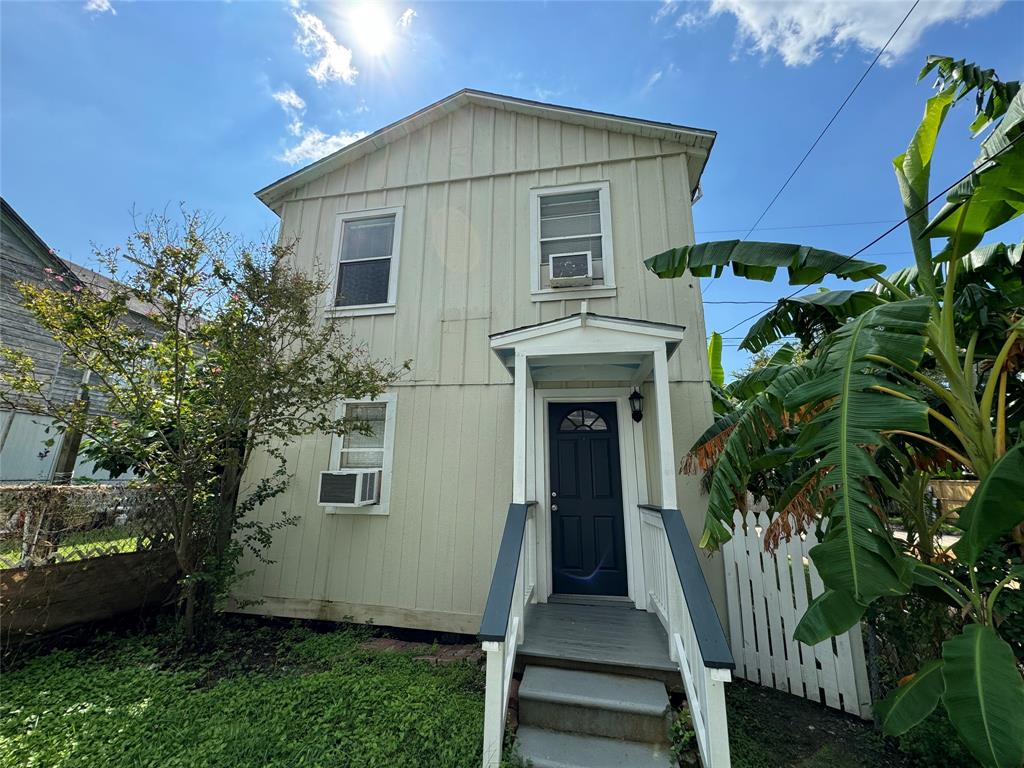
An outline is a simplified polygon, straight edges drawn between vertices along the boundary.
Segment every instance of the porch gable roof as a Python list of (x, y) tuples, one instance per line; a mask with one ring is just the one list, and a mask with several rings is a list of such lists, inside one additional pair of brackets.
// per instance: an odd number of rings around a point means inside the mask
[[(614, 366), (628, 379), (645, 378), (650, 369), (643, 360), (659, 342), (665, 344), (667, 359), (673, 355), (683, 338), (685, 326), (590, 313), (585, 310), (565, 317), (495, 333), (490, 335), (490, 346), (502, 363), (510, 372), (514, 371), (516, 352), (539, 358), (530, 365), (535, 368), (564, 369), (568, 366), (583, 366), (587, 360), (602, 363), (605, 367)], [(541, 362), (540, 358), (547, 358), (547, 362)]]

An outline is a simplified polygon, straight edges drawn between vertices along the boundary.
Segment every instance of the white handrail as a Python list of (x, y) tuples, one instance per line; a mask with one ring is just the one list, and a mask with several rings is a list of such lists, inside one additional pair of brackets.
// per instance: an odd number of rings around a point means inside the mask
[[(517, 649), (524, 639), (526, 605), (533, 601), (537, 577), (536, 526), (532, 506), (527, 506), (522, 524), (522, 540), (512, 576), (515, 581), (507, 616), (504, 638), (500, 640), (484, 639), (482, 646), (486, 656), (485, 709), (482, 760), (483, 768), (498, 768), (501, 759), (506, 718)], [(494, 579), (507, 578), (509, 573), (499, 574), (496, 566)], [(492, 579), (492, 593), (499, 586)], [(507, 526), (505, 536), (511, 532)]]
[[(668, 633), (671, 659), (678, 664), (685, 688), (700, 755), (706, 768), (729, 768), (730, 762), (724, 683), (731, 681), (731, 673), (728, 668), (708, 666), (702, 653), (697, 633), (665, 527), (664, 513), (679, 514), (677, 510), (660, 510), (653, 508), (641, 508), (641, 542), (649, 609), (657, 615)], [(719, 624), (716, 631), (722, 632)]]

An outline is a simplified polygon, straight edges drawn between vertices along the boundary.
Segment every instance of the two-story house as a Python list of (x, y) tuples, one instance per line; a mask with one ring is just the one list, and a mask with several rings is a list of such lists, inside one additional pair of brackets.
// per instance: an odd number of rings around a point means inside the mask
[[(296, 257), (307, 270), (326, 270), (334, 284), (324, 301), (326, 321), (343, 324), (376, 357), (412, 361), (411, 373), (376, 402), (338, 404), (377, 427), (372, 436), (307, 435), (288, 446), (292, 486), (257, 513), (268, 522), (286, 511), (299, 523), (277, 533), (266, 564), (250, 560), (238, 597), (262, 600), (250, 612), (479, 634), (488, 651), (488, 718), (484, 763), (500, 755), (500, 728), (516, 654), (546, 664), (542, 640), (598, 640), (640, 657), (651, 640), (650, 663), (640, 677), (679, 672), (679, 639), (688, 644), (681, 607), (725, 617), (724, 571), (719, 559), (677, 552), (687, 529), (696, 542), (706, 510), (698, 479), (678, 474), (678, 458), (713, 420), (699, 280), (660, 281), (644, 269), (643, 259), (693, 239), (691, 208), (716, 134), (710, 131), (462, 90), (262, 189), (256, 195), (280, 217), (280, 238), (298, 240)], [(683, 580), (682, 561), (703, 592), (695, 599)], [(598, 669), (617, 666), (614, 658), (590, 658)], [(727, 679), (728, 658), (711, 684)], [(254, 459), (250, 480), (265, 471)]]

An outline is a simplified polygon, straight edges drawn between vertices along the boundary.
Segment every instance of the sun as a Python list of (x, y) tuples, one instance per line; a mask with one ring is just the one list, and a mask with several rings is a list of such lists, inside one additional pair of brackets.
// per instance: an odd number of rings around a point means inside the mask
[(372, 3), (363, 3), (354, 7), (351, 12), (350, 21), (355, 42), (371, 56), (381, 56), (388, 52), (394, 40), (394, 24), (388, 15), (384, 6)]

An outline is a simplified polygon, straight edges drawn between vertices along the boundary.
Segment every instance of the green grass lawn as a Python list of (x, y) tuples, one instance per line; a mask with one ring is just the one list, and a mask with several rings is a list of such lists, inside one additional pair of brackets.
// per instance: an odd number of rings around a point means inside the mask
[[(400, 645), (397, 650), (367, 645), (370, 629), (343, 627), (318, 630), (307, 625), (263, 622), (247, 618), (225, 616), (210, 647), (201, 653), (181, 653), (173, 625), (166, 619), (149, 633), (123, 632), (96, 637), (87, 643), (34, 655), (27, 649), (8, 654), (0, 680), (0, 768), (226, 768), (314, 766), (469, 768), (479, 767), (483, 714), (484, 672), (479, 663), (462, 660), (440, 666), (413, 657), (432, 654), (430, 645)], [(910, 761), (866, 722), (788, 694), (738, 681), (726, 686), (733, 768), (908, 768), (912, 766), (960, 766), (966, 763)], [(952, 755), (947, 745), (936, 745), (935, 754)]]
[(419, 766), (469, 768), (479, 764), (483, 714), (483, 673), (479, 665), (462, 662), (441, 666), (415, 660), (411, 652), (369, 650), (360, 646), (365, 634), (349, 629), (318, 633), (306, 628), (265, 627), (251, 621), (229, 620), (211, 651), (200, 655), (178, 654), (171, 632), (104, 638), (81, 649), (59, 650), (15, 663), (0, 677), (0, 765), (4, 768), (108, 768), (157, 766), (161, 768), (267, 766)]

